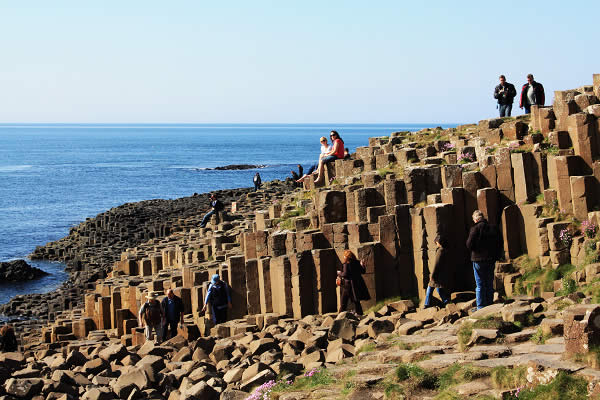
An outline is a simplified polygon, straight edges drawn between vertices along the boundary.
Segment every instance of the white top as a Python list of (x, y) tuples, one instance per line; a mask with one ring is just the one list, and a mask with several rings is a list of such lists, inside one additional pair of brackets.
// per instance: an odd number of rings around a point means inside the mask
[(331, 150), (331, 146), (323, 145), (322, 143), (321, 148), (321, 155), (329, 153)]
[(529, 86), (527, 90), (527, 98), (530, 105), (535, 105), (536, 103), (535, 94), (534, 89), (532, 84), (529, 84)]

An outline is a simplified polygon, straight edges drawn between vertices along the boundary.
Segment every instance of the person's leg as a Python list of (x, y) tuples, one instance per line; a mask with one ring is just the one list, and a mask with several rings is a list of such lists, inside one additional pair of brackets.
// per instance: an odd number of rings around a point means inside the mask
[(216, 316), (216, 324), (218, 324), (223, 323), (227, 321), (227, 309), (226, 307), (224, 308), (215, 310)]
[(214, 210), (210, 210), (203, 218), (201, 222), (200, 227), (204, 228), (208, 222), (210, 218), (214, 213)]
[[(178, 333), (177, 330), (178, 321), (171, 321), (167, 324), (169, 325), (171, 334), (170, 333), (169, 339), (177, 336)], [(162, 337), (166, 340), (167, 339), (167, 335)]]
[(162, 328), (163, 328), (161, 324), (157, 324), (157, 325), (150, 326), (150, 331), (154, 331), (155, 337), (155, 342), (157, 343), (161, 343), (162, 341)]
[(493, 304), (494, 288), (494, 273), (495, 265), (492, 261), (487, 265), (486, 272), (486, 305), (490, 305)]
[(309, 169), (307, 173), (304, 175), (306, 176), (311, 174), (317, 169), (318, 165), (319, 164), (313, 164)]
[(324, 178), (321, 178), (325, 175), (323, 174), (324, 168), (324, 160), (321, 160), (319, 163), (317, 173), (317, 178), (315, 179), (315, 183), (321, 182), (320, 181)]
[(360, 300), (356, 300), (355, 305), (356, 314), (359, 315), (363, 315), (363, 311), (362, 306)]
[(144, 333), (147, 341), (152, 339), (152, 333), (151, 329), (152, 329), (150, 325), (145, 325), (144, 329)]
[(483, 308), (485, 302), (484, 293), (482, 290), (483, 280), (481, 268), (477, 262), (473, 262), (473, 267), (476, 286), (476, 301), (477, 309)]
[(166, 341), (169, 338), (168, 333), (169, 327), (169, 323), (168, 321), (163, 325), (162, 330), (162, 336)]
[(512, 104), (508, 104), (510, 105), (506, 105), (505, 114), (506, 117), (510, 117), (511, 116), (512, 108)]
[(444, 305), (449, 303), (450, 299), (445, 289), (440, 287), (437, 288), (438, 295), (439, 294), (441, 299), (444, 304)]
[(425, 298), (424, 307), (428, 307), (431, 303), (431, 298), (434, 288), (428, 285)]
[(349, 295), (347, 290), (343, 287), (342, 288), (341, 302), (339, 312), (341, 312), (346, 311), (350, 295), (349, 297)]
[(499, 116), (502, 117), (500, 118), (505, 117), (506, 105), (499, 104)]
[(532, 106), (528, 105), (524, 105), (525, 113), (526, 114), (530, 114), (530, 107)]

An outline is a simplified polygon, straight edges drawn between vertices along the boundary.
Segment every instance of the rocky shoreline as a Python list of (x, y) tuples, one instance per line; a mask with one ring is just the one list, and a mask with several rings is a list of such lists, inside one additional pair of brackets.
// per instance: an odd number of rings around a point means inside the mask
[(15, 282), (31, 280), (47, 275), (46, 272), (36, 267), (33, 267), (24, 260), (13, 260), (15, 261), (4, 262), (0, 262), (0, 282)]
[[(155, 237), (164, 237), (183, 229), (178, 221), (189, 217), (203, 215), (209, 207), (210, 202), (207, 193), (171, 200), (150, 200), (133, 203), (127, 203), (111, 209), (85, 221), (70, 229), (69, 236), (36, 248), (29, 256), (31, 260), (44, 260), (64, 262), (70, 278), (57, 290), (42, 294), (37, 293), (16, 296), (7, 303), (0, 306), (0, 315), (12, 317), (12, 321), (28, 330), (41, 326), (47, 321), (54, 319), (57, 313), (82, 306), (85, 291), (94, 287), (95, 282), (106, 277), (113, 263), (119, 260), (122, 252), (127, 250)], [(241, 188), (210, 192), (217, 194), (227, 205), (254, 190), (249, 188)], [(265, 183), (265, 190), (278, 190), (293, 185), (278, 181)]]

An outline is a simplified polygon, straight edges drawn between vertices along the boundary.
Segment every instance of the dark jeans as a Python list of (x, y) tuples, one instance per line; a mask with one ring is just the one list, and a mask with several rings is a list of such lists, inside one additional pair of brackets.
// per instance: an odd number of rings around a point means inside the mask
[(473, 262), (474, 275), (476, 284), (476, 301), (477, 309), (480, 309), (493, 303), (493, 284), (495, 263), (490, 261), (482, 262)]
[(228, 307), (224, 307), (218, 309), (214, 307), (212, 309), (212, 315), (213, 321), (216, 325), (217, 324), (223, 323), (227, 321), (227, 315)]
[(361, 315), (363, 314), (363, 310), (360, 301), (354, 299), (352, 295), (351, 294), (351, 287), (347, 287), (345, 284), (342, 288), (342, 290), (340, 312), (345, 311), (346, 311), (348, 304), (349, 301), (353, 301), (356, 313), (356, 314)]
[(506, 105), (500, 104), (499, 107), (499, 111), (500, 117), (510, 117), (511, 115), (512, 108), (512, 104), (508, 104)]
[(255, 192), (259, 190), (261, 185), (262, 184), (255, 184), (257, 183), (254, 184), (255, 188)]
[(310, 175), (311, 174), (318, 168), (318, 164), (315, 164), (311, 166), (306, 174), (306, 175)]
[[(433, 292), (435, 288), (430, 286), (428, 286), (426, 293), (425, 304), (424, 302), (425, 308), (429, 306), (431, 302), (431, 298), (433, 294)], [(439, 288), (438, 286), (437, 290), (444, 305), (448, 303), (449, 303), (450, 300), (444, 288)]]
[(526, 105), (523, 105), (525, 112), (525, 114), (530, 114), (531, 110), (531, 105), (530, 105), (524, 104)]
[(201, 222), (200, 227), (204, 228), (210, 219), (211, 216), (215, 214), (215, 210), (210, 210), (203, 218)]
[[(163, 327), (163, 340), (167, 340), (174, 337), (178, 335), (177, 328), (178, 322), (177, 320), (175, 321), (166, 321)], [(171, 333), (170, 336), (168, 334), (170, 328)]]

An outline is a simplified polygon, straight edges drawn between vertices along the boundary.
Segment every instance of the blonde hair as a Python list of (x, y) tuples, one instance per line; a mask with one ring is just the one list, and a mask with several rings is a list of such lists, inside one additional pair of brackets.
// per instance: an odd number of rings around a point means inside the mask
[(478, 222), (484, 219), (484, 214), (479, 210), (475, 210), (472, 215), (474, 222)]
[(327, 138), (323, 136), (323, 137), (320, 138), (320, 142), (327, 142)]

